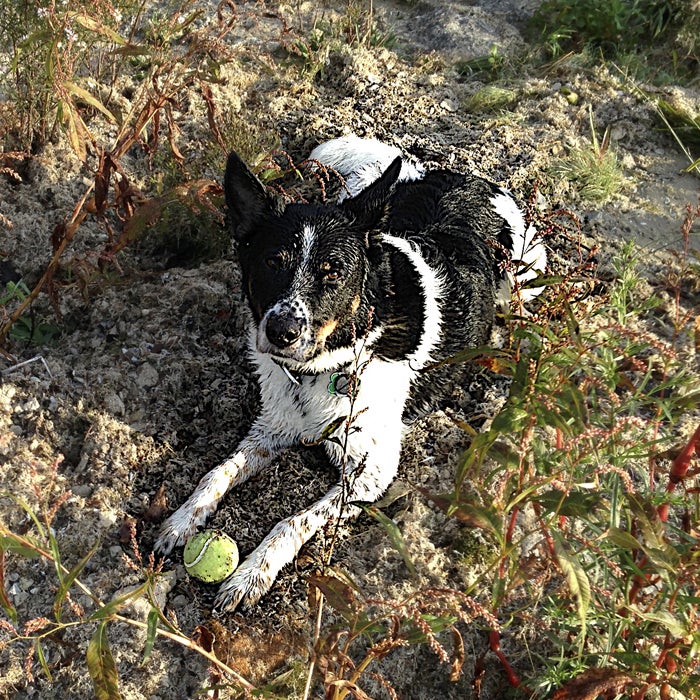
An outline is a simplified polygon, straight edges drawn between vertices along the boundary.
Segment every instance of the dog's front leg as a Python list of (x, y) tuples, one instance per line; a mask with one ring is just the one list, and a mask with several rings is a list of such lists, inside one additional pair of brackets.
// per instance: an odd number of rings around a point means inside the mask
[[(399, 445), (398, 439), (395, 449), (386, 451), (383, 455), (368, 455), (358, 464), (348, 465), (345, 483), (336, 485), (314, 504), (297, 514), (279, 522), (237, 570), (222, 583), (214, 606), (221, 610), (232, 610), (241, 605), (251, 607), (268, 591), (282, 568), (293, 560), (303, 545), (321, 528), (344, 515), (357, 515), (359, 508), (349, 505), (354, 501), (373, 502), (379, 498), (396, 475), (398, 463)], [(378, 461), (377, 456), (383, 456), (387, 459)]]
[(164, 523), (154, 546), (154, 550), (167, 555), (173, 548), (184, 544), (187, 538), (215, 512), (219, 503), (229, 488), (244, 482), (267, 466), (283, 446), (271, 440), (264, 425), (255, 425), (235, 453), (204, 476), (188, 500), (173, 513)]

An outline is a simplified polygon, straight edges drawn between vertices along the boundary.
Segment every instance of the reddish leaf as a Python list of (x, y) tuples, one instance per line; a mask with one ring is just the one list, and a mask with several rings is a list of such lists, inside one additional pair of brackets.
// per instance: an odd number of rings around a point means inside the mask
[(591, 668), (578, 675), (563, 686), (554, 693), (551, 700), (595, 700), (600, 696), (616, 696), (623, 692), (627, 686), (634, 684), (635, 680), (620, 670), (609, 668)]

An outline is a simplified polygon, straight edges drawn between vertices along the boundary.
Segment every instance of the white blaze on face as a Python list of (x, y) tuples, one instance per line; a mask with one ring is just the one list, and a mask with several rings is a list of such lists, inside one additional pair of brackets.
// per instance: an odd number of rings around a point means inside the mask
[(301, 251), (299, 263), (295, 270), (291, 284), (285, 295), (266, 311), (258, 327), (256, 347), (260, 352), (278, 352), (271, 344), (266, 336), (266, 328), (270, 316), (287, 313), (304, 320), (305, 329), (298, 341), (293, 344), (288, 355), (297, 360), (304, 360), (306, 353), (313, 348), (313, 340), (311, 330), (312, 321), (310, 309), (303, 295), (303, 291), (307, 281), (313, 278), (314, 272), (312, 265), (313, 250), (317, 239), (317, 232), (313, 225), (306, 224), (301, 231)]

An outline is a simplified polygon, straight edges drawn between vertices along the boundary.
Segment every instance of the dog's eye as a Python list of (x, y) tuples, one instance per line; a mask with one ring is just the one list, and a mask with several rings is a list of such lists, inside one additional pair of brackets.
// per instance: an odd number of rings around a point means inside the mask
[(277, 252), (277, 253), (270, 255), (265, 259), (265, 263), (267, 267), (273, 270), (278, 270), (282, 269), (285, 265), (285, 257), (283, 252)]
[(341, 273), (338, 267), (328, 262), (325, 262), (320, 265), (320, 269), (322, 276), (322, 283), (331, 285), (337, 282), (341, 277)]

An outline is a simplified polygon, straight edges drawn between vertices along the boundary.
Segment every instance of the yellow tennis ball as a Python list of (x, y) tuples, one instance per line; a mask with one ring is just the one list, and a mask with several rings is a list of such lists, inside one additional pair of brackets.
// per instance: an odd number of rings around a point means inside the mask
[(207, 583), (216, 583), (223, 580), (233, 573), (239, 563), (239, 555), (237, 546), (234, 540), (224, 533), (216, 530), (206, 530), (189, 538), (184, 548), (183, 554), (184, 566), (189, 574)]

